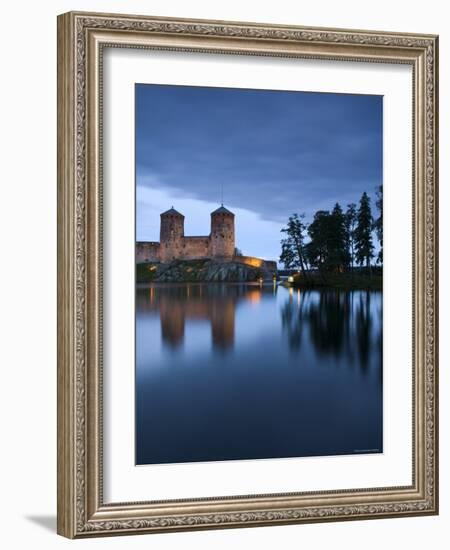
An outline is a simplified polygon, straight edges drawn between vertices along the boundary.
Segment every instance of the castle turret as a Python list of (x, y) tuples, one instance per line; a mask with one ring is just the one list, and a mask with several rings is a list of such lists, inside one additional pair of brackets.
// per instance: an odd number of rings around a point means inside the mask
[(235, 246), (234, 214), (222, 205), (222, 206), (211, 213), (211, 226), (210, 249), (211, 257), (221, 259), (230, 259), (234, 256)]
[(184, 231), (184, 216), (172, 207), (172, 208), (160, 215), (161, 219), (160, 232), (160, 257), (162, 262), (169, 262), (180, 257), (182, 250)]

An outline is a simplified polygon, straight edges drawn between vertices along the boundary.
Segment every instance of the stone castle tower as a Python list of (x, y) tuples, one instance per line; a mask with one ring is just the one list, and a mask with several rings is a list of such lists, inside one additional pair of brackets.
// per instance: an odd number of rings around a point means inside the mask
[(220, 207), (211, 213), (210, 251), (212, 257), (217, 258), (223, 258), (225, 259), (234, 257), (235, 246), (234, 214), (222, 205)]
[(183, 254), (184, 226), (184, 216), (173, 208), (160, 214), (160, 261), (165, 262), (171, 261), (174, 259), (178, 259)]
[(207, 258), (225, 260), (230, 260), (234, 257), (235, 245), (234, 214), (222, 205), (211, 213), (211, 231), (209, 236), (184, 236), (184, 224), (185, 216), (173, 208), (160, 214), (160, 243), (147, 243), (142, 251), (138, 250), (138, 254), (145, 254), (145, 261), (158, 260), (165, 263), (180, 259), (202, 259)]

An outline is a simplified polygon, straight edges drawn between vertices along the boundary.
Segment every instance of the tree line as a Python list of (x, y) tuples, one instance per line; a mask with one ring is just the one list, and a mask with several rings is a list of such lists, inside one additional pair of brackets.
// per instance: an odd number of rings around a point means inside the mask
[(375, 256), (373, 236), (375, 234), (380, 246), (376, 259), (377, 264), (382, 265), (383, 259), (383, 229), (382, 225), (383, 207), (383, 189), (381, 185), (376, 188), (376, 205), (377, 217), (372, 216), (371, 200), (367, 193), (363, 192), (358, 205), (350, 203), (345, 212), (338, 202), (331, 211), (320, 210), (316, 212), (311, 223), (305, 223), (305, 215), (294, 214), (290, 216), (287, 225), (281, 230), (284, 236), (281, 242), (282, 249), (280, 259), (287, 269), (300, 269), (307, 280), (309, 270), (318, 270), (322, 272), (339, 272), (352, 271), (356, 265), (370, 269)]

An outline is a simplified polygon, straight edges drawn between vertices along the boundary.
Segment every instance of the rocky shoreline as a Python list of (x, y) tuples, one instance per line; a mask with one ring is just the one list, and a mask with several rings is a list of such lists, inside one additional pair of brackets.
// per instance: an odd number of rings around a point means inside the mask
[(272, 280), (275, 272), (264, 266), (256, 267), (233, 261), (226, 262), (222, 262), (215, 260), (177, 260), (169, 263), (154, 263), (150, 262), (137, 264), (136, 269), (136, 279), (137, 283), (159, 282), (175, 283), (180, 282), (250, 282), (262, 280)]

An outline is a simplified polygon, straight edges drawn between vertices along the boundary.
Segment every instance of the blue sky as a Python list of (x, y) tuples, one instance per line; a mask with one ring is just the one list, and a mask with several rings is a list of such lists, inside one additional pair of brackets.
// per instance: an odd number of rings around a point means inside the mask
[(348, 203), (358, 201), (364, 190), (372, 197), (372, 206), (375, 213), (375, 187), (382, 183), (382, 96), (236, 89), (136, 84), (136, 218), (137, 240), (159, 240), (159, 213), (173, 206), (185, 215), (185, 234), (200, 235), (209, 233), (210, 212), (220, 204), (222, 187), (225, 206), (236, 213), (236, 244), (246, 254), (277, 260), (280, 252), (280, 230), (293, 212), (304, 213), (309, 221), (318, 209), (331, 209), (337, 201), (345, 208)]

